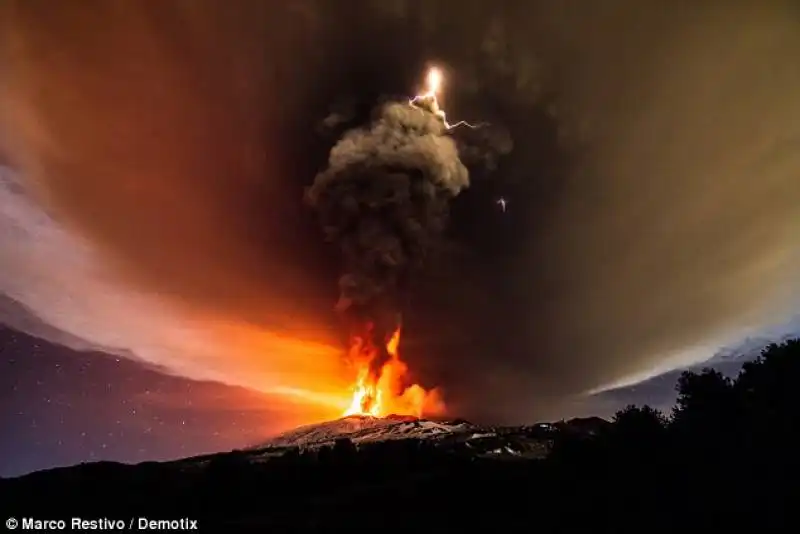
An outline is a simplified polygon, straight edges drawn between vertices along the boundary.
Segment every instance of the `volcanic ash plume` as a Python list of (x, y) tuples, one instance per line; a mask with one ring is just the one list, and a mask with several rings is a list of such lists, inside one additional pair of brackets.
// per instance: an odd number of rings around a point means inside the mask
[(431, 83), (430, 92), (409, 102), (387, 104), (378, 109), (377, 118), (367, 127), (348, 131), (331, 150), (328, 168), (317, 176), (307, 192), (307, 200), (318, 212), (327, 239), (338, 243), (343, 255), (343, 273), (339, 281), (340, 295), (336, 310), (342, 314), (352, 331), (354, 342), (366, 347), (362, 352), (370, 354), (369, 371), (374, 383), (392, 356), (386, 348), (399, 327), (400, 297), (413, 272), (420, 267), (445, 226), (449, 201), (468, 185), (468, 171), (459, 158), (456, 142), (448, 135), (450, 129), (435, 99), (436, 84)]

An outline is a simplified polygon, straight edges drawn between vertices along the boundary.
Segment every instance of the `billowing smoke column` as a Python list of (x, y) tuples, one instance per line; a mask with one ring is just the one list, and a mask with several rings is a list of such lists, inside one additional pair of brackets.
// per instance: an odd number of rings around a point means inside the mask
[(447, 221), (449, 201), (469, 184), (468, 170), (460, 161), (456, 143), (448, 134), (450, 128), (438, 106), (435, 96), (436, 84), (431, 83), (430, 92), (409, 102), (395, 102), (382, 105), (370, 126), (347, 131), (331, 151), (327, 169), (319, 174), (307, 192), (307, 200), (318, 212), (326, 238), (339, 244), (343, 257), (343, 273), (339, 281), (340, 297), (335, 309), (344, 316), (354, 338), (368, 341), (364, 346), (376, 352), (369, 366), (373, 375), (379, 373), (388, 356), (385, 346), (392, 333), (399, 327), (402, 291), (441, 235)]

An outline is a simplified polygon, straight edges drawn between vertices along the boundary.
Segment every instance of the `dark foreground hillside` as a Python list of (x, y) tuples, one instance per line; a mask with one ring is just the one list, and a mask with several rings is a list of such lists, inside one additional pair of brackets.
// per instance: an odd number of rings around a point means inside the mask
[(36, 473), (16, 479), (0, 481), (0, 507), (7, 516), (65, 518), (76, 516), (118, 519), (145, 516), (154, 519), (196, 518), (201, 530), (284, 532), (367, 531), (447, 532), (479, 528), (503, 531), (552, 532), (685, 531), (695, 529), (756, 529), (760, 532), (790, 531), (797, 527), (800, 507), (800, 401), (797, 393), (800, 380), (800, 341), (768, 346), (762, 359), (746, 365), (736, 381), (714, 372), (685, 373), (678, 382), (678, 406), (668, 419), (650, 408), (627, 408), (599, 432), (559, 431), (552, 435), (552, 451), (546, 459), (510, 458), (496, 459), (438, 446), (436, 442), (415, 439), (387, 441), (357, 447), (345, 439), (333, 446), (305, 452), (292, 448), (267, 460), (241, 452), (165, 464), (150, 463), (133, 466), (100, 463)]

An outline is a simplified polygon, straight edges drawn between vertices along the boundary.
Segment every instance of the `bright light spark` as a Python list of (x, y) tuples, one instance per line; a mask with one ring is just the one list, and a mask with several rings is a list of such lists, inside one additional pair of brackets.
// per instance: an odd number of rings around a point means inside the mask
[(427, 77), (428, 90), (427, 94), (432, 95), (437, 95), (441, 87), (442, 79), (442, 75), (440, 70), (434, 67), (429, 70)]
[(426, 78), (426, 92), (416, 96), (409, 100), (409, 104), (416, 107), (430, 112), (437, 116), (448, 130), (461, 126), (466, 126), (473, 129), (483, 125), (473, 125), (465, 121), (459, 121), (452, 125), (447, 122), (445, 113), (439, 106), (437, 95), (440, 94), (443, 81), (443, 76), (441, 71), (435, 67), (431, 67), (428, 72)]

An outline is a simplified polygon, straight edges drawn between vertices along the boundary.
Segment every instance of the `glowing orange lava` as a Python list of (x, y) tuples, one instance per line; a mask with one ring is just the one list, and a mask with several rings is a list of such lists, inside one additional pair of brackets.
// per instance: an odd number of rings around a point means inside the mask
[(444, 405), (437, 389), (428, 391), (416, 384), (405, 387), (404, 384), (408, 369), (406, 364), (399, 359), (400, 328), (398, 328), (387, 343), (386, 349), (390, 357), (375, 377), (370, 374), (370, 359), (375, 356), (375, 351), (365, 350), (360, 339), (355, 341), (351, 350), (353, 354), (368, 354), (370, 357), (356, 357), (356, 363), (359, 370), (350, 405), (343, 416), (360, 415), (382, 417), (390, 415), (409, 415), (419, 417), (426, 415), (437, 415), (444, 412)]

